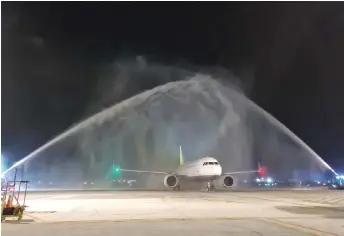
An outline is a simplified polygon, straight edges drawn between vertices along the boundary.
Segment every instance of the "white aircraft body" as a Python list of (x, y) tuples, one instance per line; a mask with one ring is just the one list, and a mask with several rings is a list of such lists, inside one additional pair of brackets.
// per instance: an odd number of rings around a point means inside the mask
[(176, 190), (180, 190), (180, 182), (184, 180), (193, 181), (203, 182), (207, 182), (207, 190), (209, 191), (214, 189), (213, 181), (222, 177), (223, 179), (223, 185), (226, 187), (233, 187), (235, 182), (234, 175), (245, 173), (258, 173), (262, 171), (262, 167), (257, 170), (240, 171), (234, 172), (227, 172), (223, 173), (222, 168), (220, 164), (215, 158), (211, 157), (204, 157), (194, 161), (190, 163), (184, 163), (183, 158), (181, 147), (180, 148), (180, 166), (176, 170), (169, 172), (151, 171), (139, 170), (119, 169), (122, 171), (128, 172), (145, 173), (158, 174), (165, 175), (164, 180), (164, 185), (169, 188)]

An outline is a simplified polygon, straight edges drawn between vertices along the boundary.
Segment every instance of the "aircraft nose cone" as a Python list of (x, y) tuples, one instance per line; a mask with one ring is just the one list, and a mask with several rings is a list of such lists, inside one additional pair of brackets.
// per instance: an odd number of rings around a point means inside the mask
[(217, 171), (217, 175), (221, 175), (222, 173), (222, 167), (220, 166), (218, 166)]

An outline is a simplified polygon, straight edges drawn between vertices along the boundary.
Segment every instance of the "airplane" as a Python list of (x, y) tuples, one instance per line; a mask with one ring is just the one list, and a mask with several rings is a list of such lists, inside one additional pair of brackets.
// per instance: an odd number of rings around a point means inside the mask
[(231, 172), (227, 172), (223, 173), (222, 168), (220, 164), (215, 158), (211, 157), (204, 157), (189, 163), (184, 163), (181, 145), (180, 150), (179, 167), (175, 170), (170, 172), (150, 171), (141, 170), (119, 169), (120, 171), (129, 172), (143, 173), (158, 174), (165, 175), (164, 180), (164, 186), (176, 190), (180, 190), (180, 182), (184, 180), (199, 182), (207, 182), (207, 192), (215, 189), (213, 181), (222, 177), (223, 177), (223, 185), (227, 188), (233, 187), (235, 183), (235, 179), (234, 175), (246, 173), (258, 173), (261, 175), (265, 175), (266, 169), (261, 167), (258, 162), (258, 170), (254, 170)]

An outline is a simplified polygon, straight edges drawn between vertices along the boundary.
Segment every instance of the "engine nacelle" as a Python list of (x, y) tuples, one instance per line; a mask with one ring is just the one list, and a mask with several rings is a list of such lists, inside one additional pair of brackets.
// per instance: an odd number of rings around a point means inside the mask
[(166, 187), (173, 188), (178, 186), (179, 184), (179, 180), (177, 176), (173, 175), (167, 175), (164, 179), (164, 184)]
[(223, 180), (223, 185), (228, 188), (231, 187), (233, 187), (235, 183), (235, 181), (234, 177), (233, 177), (229, 175), (228, 175), (224, 177)]

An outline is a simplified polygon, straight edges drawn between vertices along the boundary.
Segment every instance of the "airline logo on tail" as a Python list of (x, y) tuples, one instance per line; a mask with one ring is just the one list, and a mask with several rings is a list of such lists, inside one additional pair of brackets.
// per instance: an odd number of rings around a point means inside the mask
[(179, 151), (180, 159), (180, 166), (184, 164), (183, 155), (182, 151), (182, 147), (180, 145), (180, 153)]

